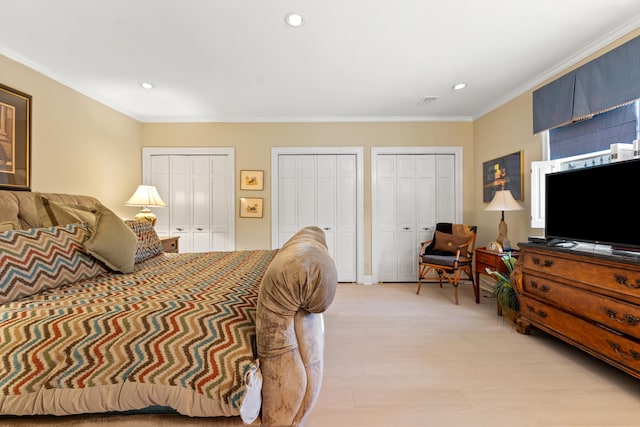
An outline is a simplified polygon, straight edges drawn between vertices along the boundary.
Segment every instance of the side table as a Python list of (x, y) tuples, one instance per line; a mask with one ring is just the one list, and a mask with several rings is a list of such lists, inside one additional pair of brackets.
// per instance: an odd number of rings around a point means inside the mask
[(179, 251), (179, 245), (178, 241), (180, 236), (159, 236), (159, 238), (163, 246), (163, 249), (165, 253), (178, 253)]
[[(486, 267), (493, 271), (497, 271), (503, 274), (509, 274), (509, 270), (502, 260), (503, 253), (498, 253), (487, 250), (486, 247), (480, 247), (475, 250), (475, 279), (479, 286), (479, 275), (484, 274), (493, 278), (486, 271)], [(517, 259), (519, 255), (519, 251), (511, 250), (511, 256)], [(501, 311), (498, 304), (497, 309), (498, 315), (501, 315)], [(479, 298), (479, 292), (478, 294), (478, 300)]]

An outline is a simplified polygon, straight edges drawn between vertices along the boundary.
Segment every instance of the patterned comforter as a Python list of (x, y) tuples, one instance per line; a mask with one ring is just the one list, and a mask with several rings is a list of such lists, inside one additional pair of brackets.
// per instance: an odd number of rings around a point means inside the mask
[(255, 348), (255, 313), (260, 280), (277, 251), (259, 251), (216, 252), (201, 254), (161, 254), (137, 265), (135, 273), (120, 275), (104, 275), (40, 293), (20, 300), (0, 305), (0, 415), (48, 414), (60, 415), (83, 413), (139, 410), (156, 407), (169, 408), (186, 415), (197, 416), (238, 415), (251, 386), (246, 384), (259, 376)]

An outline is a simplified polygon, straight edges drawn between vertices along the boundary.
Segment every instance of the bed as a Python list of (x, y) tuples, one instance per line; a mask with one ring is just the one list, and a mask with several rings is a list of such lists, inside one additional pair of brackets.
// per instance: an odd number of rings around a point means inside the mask
[(74, 195), (0, 191), (0, 416), (63, 415), (105, 413), (175, 412), (192, 417), (240, 416), (245, 423), (261, 422), (265, 426), (302, 426), (318, 396), (322, 380), (324, 335), (321, 314), (333, 302), (337, 281), (335, 266), (327, 251), (323, 231), (316, 227), (304, 227), (278, 250), (266, 250), (173, 254), (165, 253), (152, 225), (143, 221), (124, 221), (94, 198)]

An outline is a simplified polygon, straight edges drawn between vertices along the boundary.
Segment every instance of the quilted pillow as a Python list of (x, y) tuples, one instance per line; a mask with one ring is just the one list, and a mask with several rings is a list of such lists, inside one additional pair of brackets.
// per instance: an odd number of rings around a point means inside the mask
[(89, 236), (89, 232), (85, 226), (78, 224), (71, 224), (63, 226), (44, 228), (35, 228), (24, 230), (11, 230), (0, 233), (0, 303), (5, 303), (31, 295), (43, 290), (90, 278), (106, 272), (105, 268), (98, 262), (84, 251), (83, 244)]
[(163, 246), (153, 226), (149, 221), (143, 220), (125, 220), (125, 222), (133, 231), (137, 237), (137, 244), (135, 256), (135, 264), (139, 263), (155, 256), (163, 252)]
[[(448, 252), (455, 254), (457, 251), (457, 246), (465, 243), (469, 240), (469, 236), (460, 236), (455, 234), (445, 233), (439, 231), (435, 231), (435, 243), (433, 249), (437, 251)], [(463, 247), (461, 250), (461, 256), (466, 257), (467, 255), (467, 247)]]

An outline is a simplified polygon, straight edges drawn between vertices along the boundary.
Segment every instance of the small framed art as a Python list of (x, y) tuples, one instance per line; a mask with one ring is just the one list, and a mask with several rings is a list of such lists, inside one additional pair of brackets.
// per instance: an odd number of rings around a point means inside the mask
[(263, 198), (249, 198), (241, 197), (240, 200), (240, 217), (253, 218), (263, 218)]
[(30, 145), (31, 123), (31, 96), (0, 84), (0, 189), (17, 190), (30, 190)]
[(264, 171), (260, 170), (242, 170), (240, 178), (240, 190), (263, 190), (264, 184)]

